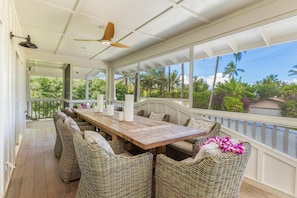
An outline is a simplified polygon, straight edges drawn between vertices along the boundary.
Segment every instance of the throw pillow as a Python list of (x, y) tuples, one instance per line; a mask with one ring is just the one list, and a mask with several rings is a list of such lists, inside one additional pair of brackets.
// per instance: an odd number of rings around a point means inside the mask
[(65, 121), (64, 122), (65, 125), (75, 131), (80, 131), (80, 129), (77, 124), (71, 117), (67, 117)]
[(194, 160), (198, 160), (202, 158), (206, 155), (216, 155), (222, 153), (220, 146), (216, 143), (215, 142), (211, 142), (211, 143), (204, 145), (201, 147), (198, 153), (195, 157)]
[(187, 126), (188, 127), (197, 129), (206, 131), (207, 132), (211, 131), (211, 130), (215, 123), (213, 122), (208, 121), (200, 119), (196, 119), (191, 117), (191, 118)]
[(58, 112), (57, 114), (61, 119), (62, 117), (63, 122), (64, 121), (67, 119), (67, 115), (63, 112)]
[(73, 112), (71, 108), (67, 107), (65, 107), (65, 111), (72, 113)]
[(164, 119), (165, 115), (165, 113), (157, 113), (151, 112), (149, 118), (154, 120), (161, 121)]
[[(200, 152), (205, 153), (212, 155), (218, 154), (218, 152), (229, 153), (243, 154), (245, 151), (245, 147), (244, 149), (243, 143), (238, 140), (231, 140), (230, 137), (226, 136), (227, 137), (222, 137), (214, 136), (214, 137), (206, 139), (202, 145), (200, 146), (199, 146), (200, 150), (205, 150)], [(220, 151), (210, 150), (215, 148), (218, 147), (219, 150), (220, 148)]]
[(85, 131), (84, 133), (84, 137), (86, 141), (92, 144), (96, 144), (100, 147), (104, 149), (108, 152), (112, 154), (114, 154), (114, 152), (111, 147), (109, 143), (107, 142), (105, 138), (98, 133), (94, 131)]

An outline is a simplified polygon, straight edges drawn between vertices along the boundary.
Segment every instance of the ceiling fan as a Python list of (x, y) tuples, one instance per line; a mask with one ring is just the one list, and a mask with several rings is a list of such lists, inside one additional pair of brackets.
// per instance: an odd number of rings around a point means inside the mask
[(73, 39), (76, 41), (95, 41), (100, 42), (105, 45), (110, 46), (122, 48), (130, 48), (130, 47), (124, 44), (119, 43), (115, 42), (112, 42), (111, 40), (114, 36), (114, 24), (112, 22), (108, 22), (108, 23), (105, 29), (103, 37), (100, 39), (93, 40), (87, 39)]

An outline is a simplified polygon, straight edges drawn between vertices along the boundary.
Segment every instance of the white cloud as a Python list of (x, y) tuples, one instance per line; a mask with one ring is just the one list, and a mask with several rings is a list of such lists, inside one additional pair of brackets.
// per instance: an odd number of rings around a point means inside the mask
[[(198, 79), (202, 79), (209, 85), (209, 89), (211, 89), (214, 77), (214, 75), (210, 75), (212, 76), (203, 77), (199, 77)], [(216, 84), (220, 82), (223, 82), (231, 80), (227, 77), (228, 76), (223, 77), (223, 73), (217, 73)], [(184, 82), (185, 84), (189, 84), (189, 77), (185, 75), (184, 76)], [(182, 80), (182, 78), (180, 75), (180, 80)]]
[[(184, 76), (184, 84), (189, 84), (189, 77), (185, 75)], [(180, 74), (179, 80), (180, 78), (180, 82), (182, 80), (182, 76)]]
[[(219, 82), (223, 82), (231, 80), (227, 77), (228, 76), (223, 77), (223, 73), (217, 73), (216, 82), (216, 86)], [(201, 78), (205, 81), (206, 81), (209, 86), (210, 90), (211, 89), (214, 78), (214, 75), (210, 75), (212, 76), (202, 77), (198, 77)]]
[(297, 84), (297, 79), (292, 79), (290, 80), (285, 80), (286, 83), (290, 84), (294, 83)]

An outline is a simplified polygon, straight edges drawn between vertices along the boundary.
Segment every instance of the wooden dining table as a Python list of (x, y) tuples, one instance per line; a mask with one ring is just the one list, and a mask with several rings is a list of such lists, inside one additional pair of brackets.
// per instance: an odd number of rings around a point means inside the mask
[(113, 141), (115, 139), (121, 138), (128, 141), (142, 149), (146, 150), (156, 148), (157, 153), (161, 152), (163, 147), (174, 142), (190, 139), (205, 135), (206, 133), (205, 131), (192, 128), (168, 122), (162, 121), (158, 121), (150, 119), (146, 117), (134, 115), (133, 121), (119, 121), (119, 112), (115, 111), (114, 116), (107, 115), (106, 111), (102, 112), (95, 112), (94, 109), (73, 109), (78, 116), (112, 136)]

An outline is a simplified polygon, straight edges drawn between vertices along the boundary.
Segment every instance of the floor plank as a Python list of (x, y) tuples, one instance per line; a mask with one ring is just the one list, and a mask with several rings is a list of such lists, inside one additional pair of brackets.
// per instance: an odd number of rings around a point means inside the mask
[[(45, 169), (44, 152), (43, 144), (46, 144), (46, 142), (43, 142), (44, 136), (44, 134), (40, 134), (43, 136), (39, 136), (41, 135), (36, 136), (35, 147), (34, 166), (36, 168), (34, 176), (34, 197), (40, 197), (47, 198), (47, 189)], [(44, 131), (43, 131), (39, 133), (44, 133)]]
[(36, 130), (32, 130), (30, 133), (30, 141), (28, 145), (27, 152), (24, 169), (23, 176), (22, 185), (19, 197), (22, 198), (31, 198), (35, 196), (33, 194), (34, 190), (34, 169), (35, 145), (35, 140)]
[[(27, 129), (24, 135), (24, 138), (16, 160), (16, 168), (13, 173), (5, 198), (74, 198), (78, 186), (79, 180), (74, 181), (66, 185), (60, 178), (58, 174), (58, 160), (54, 155), (53, 149), (56, 135), (52, 119), (47, 121), (35, 121), (27, 123)], [(271, 193), (255, 187), (252, 185), (244, 182), (241, 188), (241, 198), (281, 198), (275, 195)]]

